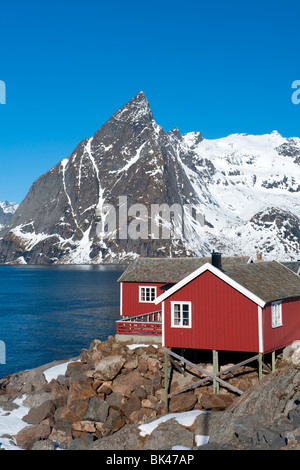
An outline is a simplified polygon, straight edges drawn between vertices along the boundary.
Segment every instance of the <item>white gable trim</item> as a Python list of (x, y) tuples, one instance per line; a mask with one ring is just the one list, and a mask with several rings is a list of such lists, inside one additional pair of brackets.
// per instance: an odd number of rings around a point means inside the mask
[(193, 280), (201, 274), (208, 270), (222, 280), (248, 298), (261, 307), (264, 307), (266, 302), (257, 296), (247, 289), (242, 286), (227, 275), (223, 272), (209, 263), (205, 263), (205, 264), (187, 276), (172, 287), (156, 298), (154, 302), (156, 305), (164, 300), (181, 288)]
[(264, 352), (263, 335), (263, 312), (262, 307), (258, 306), (258, 329), (259, 347), (259, 352), (262, 353)]

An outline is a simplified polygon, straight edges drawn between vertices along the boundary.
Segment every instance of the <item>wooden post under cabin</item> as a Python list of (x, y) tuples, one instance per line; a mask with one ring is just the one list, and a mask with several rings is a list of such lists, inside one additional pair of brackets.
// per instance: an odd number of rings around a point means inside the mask
[(262, 353), (259, 353), (258, 358), (258, 379), (261, 380), (262, 378), (262, 365), (263, 367), (262, 360)]
[(272, 372), (276, 371), (275, 370), (276, 360), (275, 355), (275, 351), (272, 351), (272, 365), (271, 369), (272, 367)]
[[(214, 350), (213, 350), (213, 373), (214, 377), (218, 374), (219, 370), (218, 357), (218, 351)], [(213, 380), (213, 393), (219, 393), (219, 382), (214, 378)]]
[(165, 351), (164, 356), (164, 370), (165, 378), (164, 382), (165, 390), (165, 411), (168, 412), (168, 356), (167, 351)]

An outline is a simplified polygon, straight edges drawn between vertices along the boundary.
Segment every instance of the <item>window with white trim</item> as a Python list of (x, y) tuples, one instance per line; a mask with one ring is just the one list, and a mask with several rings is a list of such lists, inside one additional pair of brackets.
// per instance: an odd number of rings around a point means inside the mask
[(272, 328), (276, 328), (277, 327), (282, 326), (282, 302), (280, 301), (278, 302), (274, 302), (271, 304), (272, 322)]
[(148, 303), (154, 302), (156, 298), (156, 287), (150, 286), (139, 286), (139, 302), (143, 302)]
[(171, 302), (171, 326), (174, 327), (191, 327), (191, 302), (177, 302), (173, 301), (175, 302)]

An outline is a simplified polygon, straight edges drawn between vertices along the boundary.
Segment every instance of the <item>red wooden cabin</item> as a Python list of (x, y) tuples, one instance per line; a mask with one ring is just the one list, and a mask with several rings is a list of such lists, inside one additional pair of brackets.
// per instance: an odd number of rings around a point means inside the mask
[(229, 265), (220, 265), (216, 267), (209, 263), (203, 265), (174, 285), (155, 300), (155, 304), (162, 309), (162, 342), (165, 347), (176, 348), (184, 348), (232, 351), (255, 352), (263, 354), (280, 349), (290, 344), (294, 341), (300, 339), (300, 278), (277, 261)]
[[(162, 334), (162, 303), (155, 300), (162, 294), (187, 276), (194, 272), (206, 263), (214, 262), (211, 257), (196, 257), (192, 258), (138, 258), (127, 268), (118, 281), (120, 285), (120, 312), (122, 320), (117, 321), (117, 334), (153, 335), (158, 336)], [(249, 257), (223, 257), (223, 266), (229, 266), (233, 264), (240, 263), (246, 264), (250, 261)]]

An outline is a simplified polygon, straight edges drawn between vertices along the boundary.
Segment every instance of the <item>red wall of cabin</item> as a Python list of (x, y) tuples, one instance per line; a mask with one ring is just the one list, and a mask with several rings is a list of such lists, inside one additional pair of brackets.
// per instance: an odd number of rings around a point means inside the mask
[(272, 328), (271, 305), (266, 306), (263, 310), (263, 330), (264, 352), (268, 352), (274, 349), (279, 349), (288, 345), (294, 341), (300, 339), (300, 298), (293, 299), (289, 299), (282, 302), (282, 326)]
[[(164, 305), (164, 346), (169, 347), (242, 351), (259, 352), (258, 323), (258, 308), (256, 304), (209, 271), (206, 271), (165, 300)], [(171, 301), (192, 301), (192, 328), (171, 327)]]
[(156, 311), (161, 310), (161, 304), (155, 305), (156, 304), (151, 302), (147, 303), (139, 302), (139, 286), (157, 286), (157, 296), (161, 295), (164, 292), (159, 288), (166, 283), (143, 283), (123, 282), (120, 287), (121, 291), (121, 312), (120, 312), (122, 316), (135, 316), (141, 314), (148, 313)]

